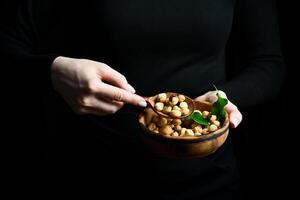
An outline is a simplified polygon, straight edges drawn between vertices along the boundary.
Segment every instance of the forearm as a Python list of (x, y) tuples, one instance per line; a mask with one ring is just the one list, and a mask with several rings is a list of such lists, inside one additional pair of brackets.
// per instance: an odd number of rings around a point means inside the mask
[(275, 58), (275, 57), (269, 60), (267, 59), (264, 61), (257, 61), (252, 63), (248, 63), (246, 68), (238, 75), (223, 85), (219, 86), (219, 89), (225, 91), (228, 96), (231, 100), (233, 102), (240, 107), (248, 107), (266, 102), (267, 101), (278, 93), (282, 87), (285, 75), (285, 66), (281, 57)]
[(2, 32), (0, 32), (0, 61), (2, 68), (2, 73), (3, 75), (1, 79), (1, 90), (4, 91), (8, 91), (8, 92), (17, 90), (18, 92), (22, 92), (43, 91), (51, 89), (51, 82), (50, 78), (51, 72), (51, 65), (53, 61), (57, 55), (52, 54), (46, 55), (37, 55), (23, 48), (14, 41), (12, 37), (6, 35)]
[(4, 91), (8, 91), (8, 92), (17, 90), (19, 92), (36, 92), (47, 91), (52, 89), (51, 78), (51, 65), (53, 61), (57, 56), (53, 54), (44, 55), (24, 54), (10, 54), (6, 51), (7, 52), (0, 52), (0, 60), (2, 67), (2, 73), (3, 75), (1, 79), (1, 90)]
[(267, 0), (263, 1), (257, 0), (244, 0), (239, 2), (238, 0), (235, 11), (235, 16), (232, 35), (234, 40), (234, 56), (238, 61), (235, 65), (235, 76), (230, 77), (230, 81), (219, 87), (227, 93), (230, 99), (240, 107), (246, 107), (256, 105), (264, 102), (268, 100), (273, 96), (277, 94), (280, 89), (284, 79), (285, 67), (281, 51), (280, 39), (277, 18), (277, 9), (275, 0)]
[(57, 55), (44, 53), (40, 53), (38, 46), (38, 35), (39, 29), (33, 17), (32, 3), (26, 2), (19, 3), (14, 7), (10, 8), (6, 17), (1, 19), (0, 26), (0, 63), (2, 71), (1, 84), (1, 90), (4, 91), (23, 92), (43, 91), (51, 89), (51, 64)]

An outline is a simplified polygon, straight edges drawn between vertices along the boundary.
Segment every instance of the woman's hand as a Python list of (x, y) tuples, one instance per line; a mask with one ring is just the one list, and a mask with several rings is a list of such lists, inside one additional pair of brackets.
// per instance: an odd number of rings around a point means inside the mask
[(135, 94), (134, 88), (130, 85), (128, 83), (125, 77), (121, 74), (105, 64), (85, 59), (78, 59), (63, 57), (57, 57), (52, 64), (52, 82), (54, 87), (62, 96), (76, 113), (81, 114), (88, 114), (105, 115), (115, 113), (126, 103), (128, 103), (137, 106), (146, 107), (147, 104), (143, 98)]
[[(240, 123), (242, 120), (242, 115), (238, 109), (232, 102), (228, 101), (228, 103), (225, 107), (225, 110), (228, 112), (229, 116), (230, 124), (232, 128), (236, 128)], [(213, 103), (217, 100), (216, 91), (212, 91), (205, 93), (205, 94), (198, 97), (195, 100), (207, 101)], [(226, 94), (222, 91), (219, 91), (219, 93), (222, 97), (227, 98)]]

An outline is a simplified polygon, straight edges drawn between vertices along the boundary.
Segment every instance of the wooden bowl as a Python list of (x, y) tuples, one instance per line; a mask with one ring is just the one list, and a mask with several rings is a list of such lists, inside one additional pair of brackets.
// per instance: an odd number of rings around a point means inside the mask
[[(228, 135), (229, 131), (229, 120), (227, 115), (220, 129), (212, 133), (195, 137), (190, 136), (188, 137), (178, 137), (161, 135), (151, 131), (145, 126), (145, 121), (147, 120), (145, 115), (146, 109), (139, 116), (139, 121), (142, 130), (140, 135), (144, 146), (149, 153), (155, 154), (158, 156), (173, 158), (186, 158), (201, 157), (206, 156), (215, 152), (225, 141)], [(207, 102), (199, 101), (195, 101), (195, 109), (202, 111), (206, 110), (210, 112), (212, 104)]]

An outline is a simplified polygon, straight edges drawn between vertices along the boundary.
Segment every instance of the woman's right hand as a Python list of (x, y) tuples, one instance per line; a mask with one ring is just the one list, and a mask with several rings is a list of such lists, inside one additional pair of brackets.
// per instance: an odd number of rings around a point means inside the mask
[(90, 114), (103, 115), (112, 114), (118, 111), (126, 103), (137, 106), (146, 107), (147, 105), (144, 99), (140, 96), (136, 95), (133, 87), (129, 84), (124, 76), (107, 65), (106, 64), (85, 59), (78, 59), (63, 57), (60, 56), (55, 59), (52, 64), (52, 82), (55, 89), (67, 102), (76, 113), (81, 114)]

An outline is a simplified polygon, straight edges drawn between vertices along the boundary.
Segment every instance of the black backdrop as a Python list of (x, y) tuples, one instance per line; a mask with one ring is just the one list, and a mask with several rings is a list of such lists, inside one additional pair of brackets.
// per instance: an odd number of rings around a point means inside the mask
[[(269, 102), (250, 110), (244, 110), (244, 121), (238, 130), (232, 131), (235, 139), (235, 148), (238, 159), (245, 195), (248, 199), (263, 196), (268, 197), (273, 196), (284, 195), (286, 199), (292, 198), (293, 188), (290, 180), (296, 179), (296, 168), (295, 164), (296, 153), (297, 117), (295, 117), (297, 104), (295, 94), (298, 90), (290, 83), (294, 80), (295, 70), (297, 63), (297, 51), (299, 34), (297, 34), (299, 16), (295, 1), (282, 0), (278, 1), (279, 19), (282, 42), (282, 47), (288, 72), (284, 87), (279, 95)], [(49, 165), (45, 157), (43, 145), (44, 135), (44, 123), (41, 96), (38, 94), (18, 93), (18, 88), (14, 86), (13, 91), (9, 92), (1, 93), (0, 107), (1, 121), (0, 131), (1, 159), (1, 176), (0, 180), (9, 188), (23, 188), (30, 181), (35, 181), (40, 182), (49, 176)], [(5, 5), (1, 4), (1, 17), (5, 17)], [(6, 71), (2, 69), (1, 78), (8, 77), (12, 75), (2, 73)], [(10, 84), (10, 79), (7, 79), (7, 88)], [(1, 69), (5, 68), (0, 62)]]

